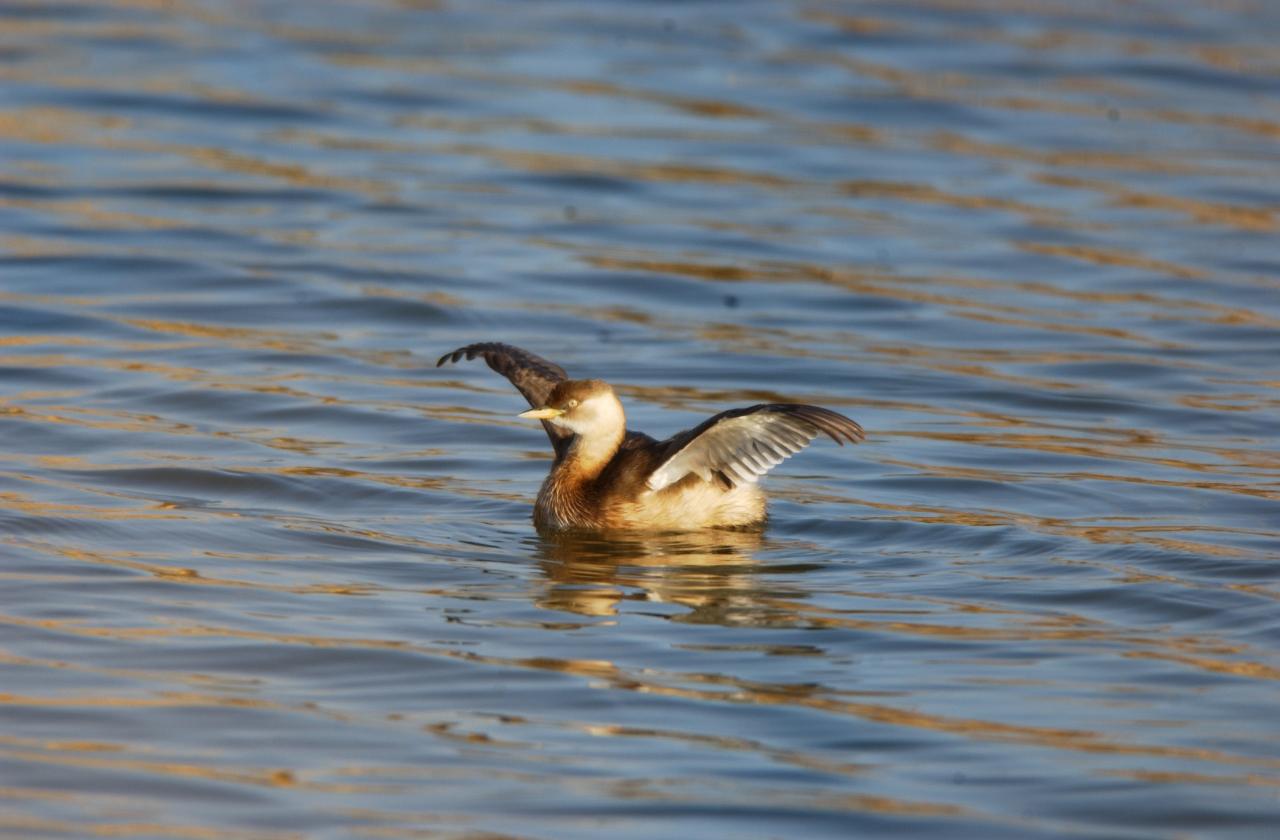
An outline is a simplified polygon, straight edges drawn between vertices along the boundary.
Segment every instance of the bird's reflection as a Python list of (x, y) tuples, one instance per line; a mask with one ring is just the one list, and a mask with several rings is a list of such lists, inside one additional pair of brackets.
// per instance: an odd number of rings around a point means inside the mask
[(719, 623), (739, 623), (760, 595), (759, 564), (755, 555), (766, 543), (761, 531), (730, 531), (723, 530), (663, 535), (602, 535), (560, 533), (540, 535), (534, 553), (545, 576), (545, 587), (538, 597), (539, 607), (599, 617), (617, 614), (621, 601), (632, 600), (680, 604), (690, 609), (690, 619)]

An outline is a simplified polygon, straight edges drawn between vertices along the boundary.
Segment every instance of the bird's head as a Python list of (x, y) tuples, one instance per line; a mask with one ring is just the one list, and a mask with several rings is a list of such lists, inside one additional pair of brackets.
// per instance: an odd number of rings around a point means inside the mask
[(620, 402), (609, 384), (601, 380), (571, 380), (560, 382), (549, 394), (545, 405), (521, 413), (519, 417), (543, 420), (584, 436), (607, 433), (625, 428), (625, 420)]

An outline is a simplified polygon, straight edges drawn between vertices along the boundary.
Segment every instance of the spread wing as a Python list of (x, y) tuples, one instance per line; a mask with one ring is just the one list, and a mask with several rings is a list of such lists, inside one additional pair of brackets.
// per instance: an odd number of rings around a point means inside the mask
[[(506, 377), (535, 409), (545, 406), (550, 393), (557, 384), (568, 379), (567, 373), (559, 366), (523, 349), (498, 342), (486, 342), (468, 345), (446, 354), (439, 359), (437, 367), (443, 366), (447, 362), (457, 362), (464, 358), (472, 360), (479, 356), (483, 358), (490, 368)], [(543, 421), (542, 425), (548, 434), (558, 458), (562, 455), (571, 435), (569, 431)]]
[(664, 443), (664, 459), (645, 482), (651, 490), (660, 490), (693, 473), (708, 482), (717, 482), (726, 488), (755, 482), (779, 463), (802, 449), (820, 434), (826, 434), (842, 446), (845, 441), (855, 444), (864, 438), (863, 430), (856, 422), (838, 413), (816, 406), (801, 404), (764, 404), (727, 411), (714, 416), (696, 428), (680, 433)]

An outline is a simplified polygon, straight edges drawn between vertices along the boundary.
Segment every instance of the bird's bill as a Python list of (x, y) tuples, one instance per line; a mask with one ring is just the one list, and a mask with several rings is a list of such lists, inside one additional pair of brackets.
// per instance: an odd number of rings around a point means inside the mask
[(562, 415), (564, 411), (560, 409), (548, 407), (527, 410), (516, 416), (522, 418), (544, 420), (548, 420)]

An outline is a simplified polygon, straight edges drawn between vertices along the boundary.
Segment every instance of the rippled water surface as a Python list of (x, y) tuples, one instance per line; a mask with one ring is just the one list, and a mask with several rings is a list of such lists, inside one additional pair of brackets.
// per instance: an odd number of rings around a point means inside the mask
[[(1280, 5), (1263, 0), (586, 3), (15, 0), (0, 7), (0, 834), (17, 837), (297, 838), (302, 837), (710, 838), (1267, 836), (1280, 819)], [(619, 387), (633, 427), (664, 437), (724, 408), (768, 400), (816, 402), (856, 417), (869, 433), (858, 448), (820, 442), (770, 475), (771, 521), (764, 533), (599, 539), (538, 537), (528, 517), (550, 453), (517, 392), (478, 362), (436, 370), (439, 354), (475, 340), (507, 340)]]

